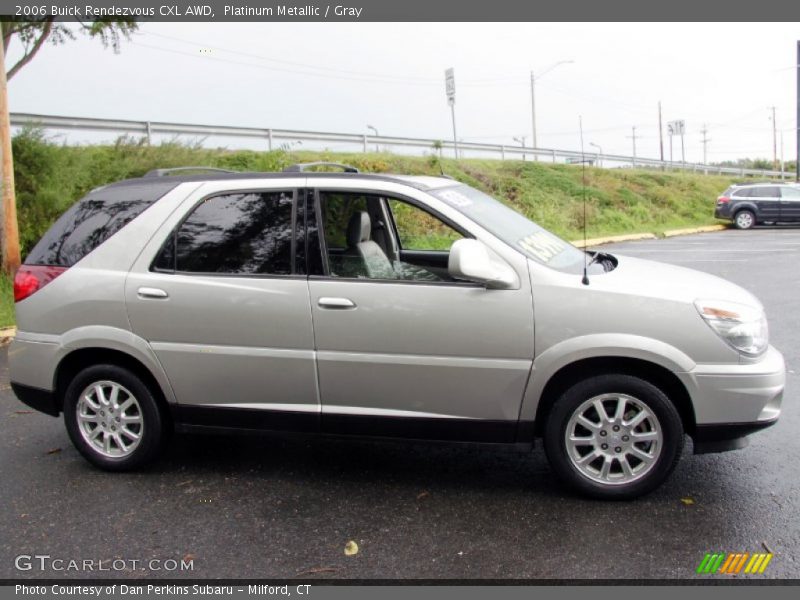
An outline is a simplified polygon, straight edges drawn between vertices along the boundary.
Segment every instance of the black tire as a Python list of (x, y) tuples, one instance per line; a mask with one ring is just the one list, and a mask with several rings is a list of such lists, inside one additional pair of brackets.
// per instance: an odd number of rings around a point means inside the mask
[(745, 209), (738, 211), (734, 217), (734, 223), (737, 229), (744, 230), (753, 228), (757, 223), (755, 214), (749, 210)]
[[(127, 471), (141, 467), (153, 460), (160, 452), (168, 435), (169, 423), (149, 387), (139, 376), (127, 369), (114, 365), (102, 364), (89, 367), (79, 372), (70, 383), (65, 393), (63, 406), (64, 418), (67, 431), (77, 450), (92, 464), (102, 469), (110, 471)], [(137, 442), (128, 438), (126, 433), (122, 444), (136, 445), (127, 454), (119, 456), (103, 455), (103, 449), (95, 447), (84, 434), (80, 424), (78, 415), (81, 396), (89, 387), (101, 382), (108, 386), (115, 384), (123, 389), (119, 392), (126, 401), (130, 394), (134, 399), (135, 405), (128, 409), (134, 411), (132, 418), (139, 419), (140, 424), (130, 424), (131, 431), (141, 434)], [(113, 417), (110, 412), (99, 418), (99, 413), (92, 413), (91, 418), (103, 419), (103, 426), (119, 428), (118, 435), (123, 434), (121, 425), (112, 424), (112, 418), (117, 422), (131, 415), (122, 415), (117, 405), (117, 417)], [(108, 431), (100, 434), (103, 438), (115, 435)], [(124, 452), (120, 446), (115, 446), (118, 452)], [(106, 392), (114, 388), (105, 386)], [(93, 400), (97, 403), (97, 393)], [(94, 423), (88, 427), (100, 425)], [(81, 408), (87, 410), (85, 404)]]
[[(557, 476), (570, 487), (583, 494), (598, 499), (627, 500), (647, 494), (663, 483), (675, 467), (680, 457), (684, 441), (684, 430), (680, 416), (670, 400), (659, 388), (644, 380), (633, 376), (618, 374), (592, 376), (572, 386), (557, 399), (546, 418), (544, 439), (545, 449), (548, 459)], [(644, 405), (656, 418), (661, 431), (661, 440), (659, 446), (643, 446), (647, 448), (660, 448), (649, 468), (629, 481), (607, 482), (597, 481), (580, 471), (574, 463), (567, 445), (566, 436), (573, 415), (588, 401), (604, 394), (623, 394), (639, 403), (630, 405), (633, 410)], [(612, 455), (616, 448), (605, 450), (611, 457), (598, 456), (597, 461), (606, 461), (615, 466), (620, 478), (625, 477), (619, 457)], [(616, 436), (621, 435), (598, 427), (597, 435)], [(574, 453), (596, 451), (597, 447), (587, 446), (585, 450), (572, 449)], [(634, 462), (639, 459), (623, 450), (626, 466), (630, 455)], [(606, 439), (612, 444), (612, 437), (603, 438), (595, 437), (596, 440)], [(627, 442), (634, 433), (621, 438)], [(634, 443), (643, 444), (647, 442), (630, 442), (631, 447)], [(590, 461), (586, 469), (595, 461)]]

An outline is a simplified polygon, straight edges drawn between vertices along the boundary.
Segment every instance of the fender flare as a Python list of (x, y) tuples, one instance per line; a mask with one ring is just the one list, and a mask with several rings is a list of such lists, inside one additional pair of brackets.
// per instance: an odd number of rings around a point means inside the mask
[(680, 350), (664, 342), (651, 338), (627, 334), (613, 334), (603, 333), (576, 337), (562, 341), (548, 348), (534, 359), (530, 379), (523, 400), (520, 412), (520, 421), (534, 422), (542, 394), (548, 382), (563, 368), (582, 360), (594, 358), (625, 358), (641, 360), (657, 365), (676, 374), (690, 371), (697, 365), (691, 358)]
[[(75, 351), (89, 348), (114, 350), (127, 355), (141, 363), (151, 374), (160, 388), (168, 404), (177, 404), (174, 392), (165, 371), (149, 343), (145, 340), (130, 331), (108, 326), (87, 326), (73, 329), (66, 332), (59, 336), (59, 347), (56, 357), (56, 364), (60, 367), (64, 358)], [(53, 389), (55, 389), (58, 372), (58, 367), (54, 374)]]

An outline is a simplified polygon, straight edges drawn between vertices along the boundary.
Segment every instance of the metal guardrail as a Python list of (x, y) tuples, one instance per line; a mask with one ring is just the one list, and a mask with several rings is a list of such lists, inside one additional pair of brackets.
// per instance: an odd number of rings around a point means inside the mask
[[(111, 132), (122, 134), (137, 134), (150, 138), (156, 135), (173, 135), (214, 136), (264, 140), (269, 150), (273, 149), (276, 143), (303, 141), (354, 145), (367, 152), (370, 145), (411, 148), (454, 152), (454, 145), (452, 141), (419, 138), (399, 137), (262, 128), (205, 125), (46, 115), (26, 113), (10, 113), (11, 125), (16, 127), (37, 126), (48, 129)], [(584, 153), (578, 151), (459, 141), (458, 148), (460, 157), (464, 158), (465, 152), (493, 155), (503, 159), (529, 156), (553, 162), (570, 162), (593, 161), (600, 167), (608, 163), (616, 165), (690, 171), (698, 173), (771, 178), (794, 178), (794, 172), (725, 167), (610, 154)]]

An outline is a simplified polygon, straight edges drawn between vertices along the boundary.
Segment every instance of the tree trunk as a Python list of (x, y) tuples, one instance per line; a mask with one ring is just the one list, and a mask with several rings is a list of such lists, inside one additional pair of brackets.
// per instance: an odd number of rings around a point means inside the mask
[(2, 159), (2, 268), (5, 273), (13, 274), (21, 263), (16, 204), (10, 122), (5, 64), (5, 55), (3, 46), (0, 42), (0, 155)]

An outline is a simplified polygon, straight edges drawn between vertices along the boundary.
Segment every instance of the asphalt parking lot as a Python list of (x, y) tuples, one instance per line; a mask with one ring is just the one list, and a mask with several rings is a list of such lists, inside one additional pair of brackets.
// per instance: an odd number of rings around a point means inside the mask
[[(100, 577), (389, 578), (690, 578), (706, 552), (772, 552), (776, 554), (762, 578), (800, 578), (800, 335), (800, 229), (760, 228), (606, 246), (603, 250), (683, 265), (725, 277), (751, 290), (764, 302), (770, 319), (772, 343), (784, 353), (790, 371), (780, 424), (753, 437), (747, 450), (715, 455), (693, 456), (688, 442), (682, 461), (667, 484), (646, 498), (626, 503), (589, 501), (571, 495), (557, 484), (540, 449), (528, 454), (466, 446), (322, 441), (291, 441), (245, 437), (176, 437), (162, 460), (145, 472), (113, 475), (94, 470), (72, 449), (61, 420), (28, 411), (9, 391), (5, 348), (0, 362), (0, 579), (88, 576), (81, 572), (17, 571), (13, 563), (19, 554), (47, 554), (55, 558), (141, 561), (193, 559), (194, 571), (182, 572), (133, 568), (97, 573)], [(346, 557), (345, 543), (356, 540), (360, 552)]]

